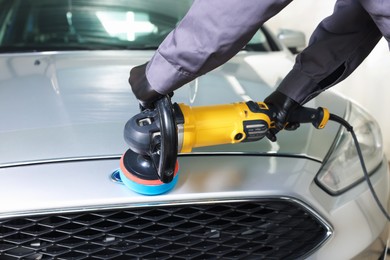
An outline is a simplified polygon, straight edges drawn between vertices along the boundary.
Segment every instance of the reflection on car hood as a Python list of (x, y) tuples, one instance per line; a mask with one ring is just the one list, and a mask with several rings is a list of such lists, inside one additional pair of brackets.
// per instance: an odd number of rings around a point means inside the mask
[[(138, 111), (138, 103), (132, 94), (127, 81), (131, 67), (144, 63), (150, 58), (153, 52), (137, 51), (113, 51), (89, 52), (67, 52), (59, 53), (53, 52), (34, 54), (17, 54), (1, 55), (0, 60), (0, 166), (34, 162), (97, 157), (111, 157), (120, 156), (127, 148), (123, 138), (123, 127), (127, 120)], [(174, 101), (194, 105), (200, 105), (235, 102), (251, 99), (259, 101), (271, 92), (291, 66), (291, 62), (281, 53), (269, 53), (253, 55), (243, 52), (226, 64), (175, 92)], [(320, 160), (324, 158), (337, 132), (338, 126), (329, 124), (326, 129), (314, 132), (312, 127), (304, 126), (293, 133), (279, 133), (279, 143), (271, 143), (266, 140), (250, 144), (228, 145), (197, 150), (197, 152), (209, 151), (214, 152), (226, 151), (235, 152), (275, 152), (287, 154), (305, 154)], [(316, 106), (321, 105), (331, 107), (331, 111), (340, 115), (344, 115), (346, 102), (331, 93), (327, 93), (309, 105)], [(321, 150), (315, 146), (321, 145)]]

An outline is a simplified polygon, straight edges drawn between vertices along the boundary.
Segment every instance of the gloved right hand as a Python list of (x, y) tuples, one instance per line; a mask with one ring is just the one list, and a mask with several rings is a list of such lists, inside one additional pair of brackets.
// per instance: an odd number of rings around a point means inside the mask
[(133, 93), (140, 103), (143, 108), (154, 108), (154, 102), (165, 96), (157, 92), (152, 88), (147, 79), (145, 74), (147, 63), (132, 68), (130, 72), (130, 76), (128, 81), (131, 87)]
[(279, 131), (283, 129), (290, 130), (295, 130), (301, 125), (296, 122), (287, 122), (289, 115), (296, 109), (300, 107), (300, 104), (295, 101), (289, 97), (280, 92), (276, 90), (267, 97), (264, 101), (270, 108), (274, 113), (275, 128), (270, 128), (266, 135), (266, 136), (270, 141), (274, 142), (277, 140), (276, 135)]

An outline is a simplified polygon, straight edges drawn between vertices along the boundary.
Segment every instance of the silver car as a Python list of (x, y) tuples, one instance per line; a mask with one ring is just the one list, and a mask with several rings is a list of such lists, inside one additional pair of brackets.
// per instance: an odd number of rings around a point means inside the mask
[[(158, 45), (186, 13), (191, 4), (190, 0), (134, 0), (104, 1), (0, 0), (0, 250), (0, 259), (300, 259), (326, 259), (377, 258), (386, 254), (388, 236), (387, 221), (373, 198), (364, 177), (350, 133), (333, 121), (320, 131), (309, 125), (303, 125), (295, 131), (281, 131), (275, 144), (264, 139), (257, 142), (199, 148), (188, 154), (179, 154), (179, 182), (170, 192), (156, 196), (139, 195), (123, 185), (118, 175), (119, 159), (128, 148), (122, 135), (126, 121), (140, 110), (127, 82), (130, 69), (149, 60)], [(285, 46), (264, 27), (260, 29), (246, 47), (226, 64), (197, 79), (175, 92), (172, 101), (193, 106), (219, 104), (251, 100), (262, 101), (279, 83), (292, 66), (294, 57)], [(333, 113), (346, 119), (355, 129), (373, 186), (382, 204), (387, 208), (390, 192), (388, 163), (383, 152), (380, 129), (374, 119), (357, 104), (328, 90), (306, 105), (327, 107)]]

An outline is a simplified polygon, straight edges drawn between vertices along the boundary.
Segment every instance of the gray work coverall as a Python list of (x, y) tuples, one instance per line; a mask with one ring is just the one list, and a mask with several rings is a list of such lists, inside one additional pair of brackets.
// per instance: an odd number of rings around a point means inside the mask
[[(146, 70), (146, 76), (153, 89), (161, 94), (168, 94), (199, 76), (208, 72), (226, 62), (244, 47), (261, 25), (289, 4), (293, 0), (195, 0), (189, 11), (177, 27), (167, 37), (162, 43), (148, 64)], [(322, 21), (315, 30), (309, 42), (309, 46), (297, 56), (295, 66), (281, 83), (277, 90), (301, 104), (306, 102), (326, 89), (334, 85), (349, 76), (373, 49), (383, 35), (390, 43), (390, 0), (337, 0), (333, 14)]]

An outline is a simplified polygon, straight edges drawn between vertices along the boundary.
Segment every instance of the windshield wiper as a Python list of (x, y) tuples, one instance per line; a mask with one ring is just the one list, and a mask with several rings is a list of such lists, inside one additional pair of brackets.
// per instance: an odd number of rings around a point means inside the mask
[(75, 50), (91, 50), (95, 49), (89, 46), (84, 46), (64, 45), (58, 45), (54, 46), (48, 45), (36, 45), (16, 46), (12, 45), (10, 46), (0, 46), (0, 53), (17, 53), (21, 52), (23, 53), (28, 52), (32, 52), (53, 51), (65, 51), (70, 50), (68, 51)]
[(45, 45), (41, 44), (25, 45), (12, 45), (0, 46), (0, 53), (19, 53), (32, 52), (55, 51), (70, 51), (81, 50), (79, 51), (86, 50), (155, 50), (159, 47), (156, 45), (136, 45), (128, 44), (130, 45), (120, 44), (113, 44), (101, 42), (94, 42), (87, 41), (80, 44), (65, 44)]
[(159, 46), (157, 45), (138, 45), (132, 46), (134, 45), (132, 45), (126, 46), (126, 49), (129, 50), (157, 50)]

